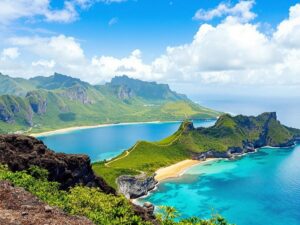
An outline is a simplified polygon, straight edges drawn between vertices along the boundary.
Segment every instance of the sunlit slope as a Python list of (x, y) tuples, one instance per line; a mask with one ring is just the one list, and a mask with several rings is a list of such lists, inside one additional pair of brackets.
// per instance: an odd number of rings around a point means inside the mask
[(111, 82), (104, 85), (92, 85), (75, 78), (59, 74), (55, 74), (49, 77), (36, 77), (29, 80), (8, 77), (0, 74), (0, 80), (2, 80), (0, 96), (0, 132), (3, 133), (19, 131), (26, 132), (38, 132), (74, 126), (91, 125), (106, 123), (157, 121), (183, 120), (187, 118), (200, 119), (209, 119), (218, 117), (220, 113), (216, 111), (206, 108), (194, 103), (185, 96), (170, 90), (169, 86), (165, 84), (158, 84), (154, 82), (146, 82), (124, 76), (113, 78)]
[(255, 117), (239, 116), (233, 117), (229, 115), (222, 115), (218, 120), (214, 126), (207, 128), (201, 128), (195, 129), (192, 123), (187, 121), (183, 123), (177, 132), (163, 140), (156, 142), (139, 141), (130, 149), (114, 159), (105, 163), (95, 163), (94, 170), (108, 181), (111, 185), (115, 185), (115, 180), (118, 176), (128, 174), (136, 174), (141, 173), (152, 174), (159, 168), (171, 165), (180, 161), (191, 158), (196, 155), (207, 151), (226, 152), (232, 148), (238, 148), (243, 149), (246, 143), (251, 143), (252, 147), (269, 145), (272, 146), (280, 146), (285, 144), (292, 140), (297, 136), (300, 136), (300, 130), (289, 128), (281, 124), (277, 119), (275, 113), (265, 113)]

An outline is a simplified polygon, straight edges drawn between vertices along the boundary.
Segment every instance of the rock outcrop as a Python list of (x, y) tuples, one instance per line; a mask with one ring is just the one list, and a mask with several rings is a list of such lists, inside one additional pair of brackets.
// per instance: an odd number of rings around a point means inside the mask
[(154, 178), (154, 176), (147, 176), (143, 174), (142, 175), (134, 176), (126, 176), (128, 175), (121, 176), (117, 179), (117, 183), (119, 188), (119, 192), (123, 194), (128, 198), (130, 199), (134, 199), (142, 196), (147, 194), (150, 190), (154, 189), (157, 183), (158, 183)]
[(45, 224), (66, 225), (94, 225), (91, 221), (86, 218), (82, 217), (74, 216), (69, 215), (59, 209), (53, 208), (46, 204), (41, 201), (36, 197), (22, 188), (12, 186), (10, 182), (4, 181), (0, 181), (0, 225), (15, 225), (19, 224), (26, 225), (40, 225)]
[(89, 99), (87, 89), (85, 87), (78, 85), (71, 87), (67, 89), (61, 94), (62, 96), (67, 98), (73, 101), (77, 101), (83, 104), (92, 104), (93, 102)]
[(27, 98), (32, 109), (34, 113), (36, 113), (40, 115), (45, 114), (47, 109), (47, 101), (46, 97), (42, 95), (42, 94), (37, 91), (32, 91), (27, 93), (26, 98)]
[(136, 215), (141, 217), (143, 220), (151, 222), (154, 225), (161, 225), (161, 223), (159, 223), (154, 214), (154, 205), (150, 203), (148, 203), (141, 206), (133, 204), (133, 209)]
[(55, 181), (60, 183), (62, 189), (67, 189), (76, 185), (80, 184), (91, 187), (98, 187), (106, 193), (115, 193), (115, 190), (108, 185), (106, 183), (103, 179), (95, 175), (91, 167), (89, 157), (85, 155), (75, 155), (59, 153), (55, 153), (54, 151), (48, 149), (43, 143), (43, 142), (32, 137), (20, 135), (0, 135), (0, 164), (7, 164), (12, 171), (18, 171), (27, 169), (31, 166), (36, 165), (49, 171), (49, 175), (48, 179), (51, 181)]
[(28, 102), (25, 101), (21, 98), (16, 96), (8, 95), (4, 95), (0, 96), (0, 120), (2, 121), (10, 124), (15, 122), (20, 116), (21, 114), (22, 118), (18, 121), (31, 126), (32, 124), (32, 119), (33, 113), (31, 108)]
[(119, 99), (124, 100), (128, 100), (135, 96), (134, 92), (129, 88), (125, 86), (120, 86), (117, 90), (117, 95)]

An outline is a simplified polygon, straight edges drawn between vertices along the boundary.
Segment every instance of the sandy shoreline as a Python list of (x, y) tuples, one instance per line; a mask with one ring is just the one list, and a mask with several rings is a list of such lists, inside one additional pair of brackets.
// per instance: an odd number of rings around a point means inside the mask
[(120, 123), (102, 124), (86, 126), (77, 126), (65, 128), (49, 131), (42, 132), (38, 133), (29, 133), (28, 135), (35, 137), (42, 136), (47, 136), (51, 135), (67, 133), (72, 131), (88, 129), (95, 128), (112, 126), (125, 125), (132, 125), (141, 124), (160, 123), (164, 123), (181, 122), (179, 121), (152, 121), (148, 122), (134, 122)]
[(207, 161), (191, 160), (185, 160), (172, 165), (167, 167), (161, 168), (156, 171), (156, 174), (155, 179), (159, 182), (167, 179), (172, 178), (180, 177), (185, 171), (193, 166), (200, 164), (203, 164), (207, 162), (219, 160), (216, 158), (212, 158), (210, 159), (205, 160)]

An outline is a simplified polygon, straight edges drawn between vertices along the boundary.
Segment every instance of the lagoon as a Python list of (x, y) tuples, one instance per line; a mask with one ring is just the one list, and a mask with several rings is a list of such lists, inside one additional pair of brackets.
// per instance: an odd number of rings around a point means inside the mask
[(242, 225), (252, 225), (269, 224), (276, 225), (291, 224), (295, 225), (300, 224), (300, 213), (299, 209), (300, 203), (300, 144), (292, 148), (262, 148), (258, 152), (244, 156), (236, 160), (222, 160), (195, 166), (186, 171), (180, 178), (167, 180), (159, 184), (157, 189), (145, 198), (139, 200), (140, 204), (148, 200), (157, 206), (162, 205), (167, 205), (175, 207), (181, 214), (181, 217), (199, 216), (203, 218), (208, 218), (214, 213), (219, 213), (231, 223)]

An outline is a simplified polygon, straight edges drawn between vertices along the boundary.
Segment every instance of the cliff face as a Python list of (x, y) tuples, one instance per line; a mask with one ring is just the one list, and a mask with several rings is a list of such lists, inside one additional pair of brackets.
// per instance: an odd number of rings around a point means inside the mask
[(149, 176), (149, 177), (141, 175), (142, 176), (120, 176), (117, 180), (118, 187), (120, 192), (130, 199), (134, 199), (142, 196), (147, 194), (150, 190), (154, 189), (157, 183), (158, 183), (154, 178), (154, 176)]
[(2, 121), (11, 124), (15, 122), (17, 120), (23, 124), (25, 124), (31, 126), (32, 124), (32, 119), (33, 113), (31, 107), (27, 101), (25, 101), (21, 98), (16, 96), (7, 95), (3, 95), (1, 96), (0, 97), (0, 121)]
[(68, 98), (68, 99), (73, 101), (77, 101), (83, 104), (92, 104), (93, 102), (89, 99), (88, 94), (86, 88), (83, 87), (78, 85), (79, 86), (74, 86), (67, 89), (61, 94), (64, 97)]
[(40, 115), (45, 114), (47, 109), (47, 102), (46, 97), (42, 96), (42, 94), (36, 91), (31, 91), (26, 94), (26, 98), (27, 98), (32, 109), (34, 113), (36, 113)]
[(56, 153), (48, 149), (43, 143), (43, 142), (31, 137), (19, 135), (0, 135), (0, 164), (7, 164), (12, 171), (16, 171), (28, 169), (30, 166), (35, 165), (48, 170), (49, 172), (49, 180), (61, 183), (61, 189), (67, 189), (78, 184), (81, 184), (92, 187), (98, 187), (106, 193), (115, 193), (114, 189), (107, 185), (103, 179), (95, 175), (91, 167), (89, 157), (85, 155), (72, 155), (60, 153)]

